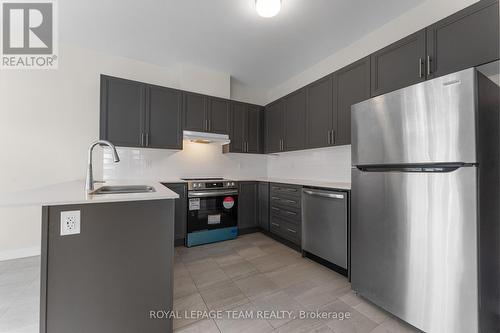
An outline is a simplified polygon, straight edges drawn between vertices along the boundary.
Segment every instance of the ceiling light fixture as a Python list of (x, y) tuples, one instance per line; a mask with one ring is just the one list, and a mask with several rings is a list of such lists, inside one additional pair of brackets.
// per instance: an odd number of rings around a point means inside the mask
[(281, 0), (255, 0), (257, 14), (258, 13), (261, 17), (268, 18), (276, 16), (280, 11), (281, 9)]

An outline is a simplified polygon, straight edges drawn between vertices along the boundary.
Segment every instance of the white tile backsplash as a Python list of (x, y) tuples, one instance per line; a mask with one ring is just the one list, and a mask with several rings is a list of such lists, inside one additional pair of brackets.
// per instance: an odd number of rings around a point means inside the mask
[(184, 141), (184, 149), (180, 151), (170, 150), (131, 148), (118, 148), (120, 163), (113, 163), (111, 153), (105, 149), (103, 156), (103, 176), (105, 180), (127, 179), (168, 180), (187, 177), (211, 177), (242, 178), (246, 179), (268, 177), (346, 182), (350, 182), (350, 163), (351, 159), (350, 146), (334, 147), (267, 155), (239, 154), (222, 154), (222, 146), (215, 144), (200, 144)]

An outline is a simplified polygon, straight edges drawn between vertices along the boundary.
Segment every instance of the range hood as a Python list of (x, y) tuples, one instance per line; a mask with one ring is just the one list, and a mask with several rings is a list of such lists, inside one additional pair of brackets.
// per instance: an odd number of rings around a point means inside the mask
[(219, 134), (203, 132), (189, 131), (183, 131), (183, 136), (184, 140), (188, 140), (192, 142), (199, 143), (209, 144), (210, 143), (215, 143), (223, 145), (229, 144), (230, 142), (229, 136), (224, 134)]

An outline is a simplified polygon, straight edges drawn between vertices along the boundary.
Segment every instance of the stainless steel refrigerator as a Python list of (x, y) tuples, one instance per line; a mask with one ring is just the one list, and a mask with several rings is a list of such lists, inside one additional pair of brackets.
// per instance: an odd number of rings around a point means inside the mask
[(450, 333), (499, 332), (500, 239), (499, 218), (499, 87), (475, 69), (468, 69), (367, 100), (352, 107), (352, 175), (351, 268), (352, 288), (364, 297), (421, 330), (431, 333)]

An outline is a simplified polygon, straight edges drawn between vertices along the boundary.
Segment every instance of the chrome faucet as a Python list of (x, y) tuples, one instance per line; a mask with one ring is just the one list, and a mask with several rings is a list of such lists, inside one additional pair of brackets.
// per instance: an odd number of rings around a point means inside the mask
[(90, 145), (90, 146), (88, 150), (88, 164), (86, 180), (85, 189), (87, 193), (91, 193), (94, 189), (93, 169), (92, 164), (92, 155), (94, 147), (98, 145), (106, 145), (112, 150), (114, 162), (116, 163), (120, 161), (120, 159), (116, 150), (116, 148), (111, 142), (104, 140), (99, 140), (94, 142)]

